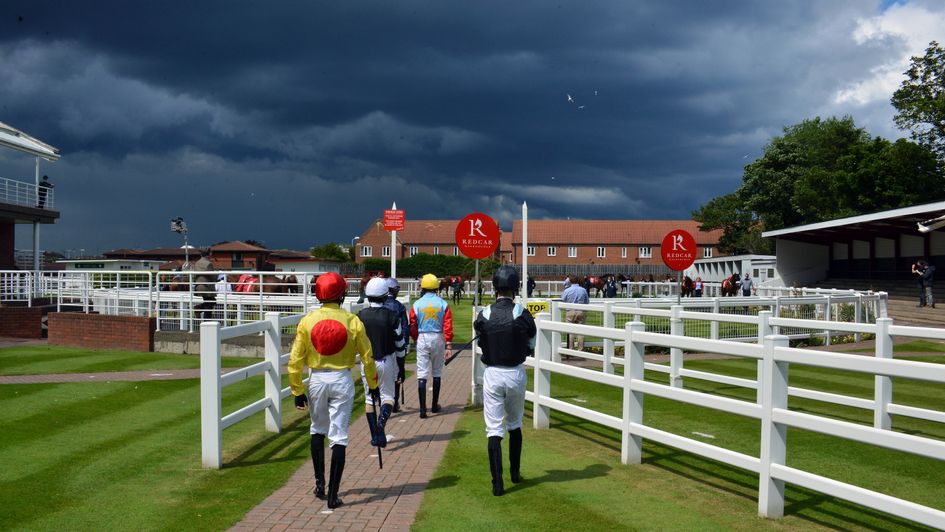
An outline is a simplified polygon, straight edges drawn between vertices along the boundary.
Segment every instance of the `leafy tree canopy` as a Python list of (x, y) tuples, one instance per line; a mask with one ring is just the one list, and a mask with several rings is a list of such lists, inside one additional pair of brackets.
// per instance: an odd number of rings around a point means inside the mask
[(337, 243), (331, 242), (333, 243), (327, 243), (320, 246), (313, 247), (310, 251), (311, 256), (316, 259), (323, 260), (330, 260), (342, 262), (351, 262), (351, 257), (349, 253), (344, 247)]
[(760, 238), (760, 232), (945, 199), (945, 180), (934, 155), (929, 149), (904, 139), (893, 142), (877, 137), (873, 138), (863, 129), (857, 127), (851, 117), (821, 119), (817, 117), (785, 128), (783, 136), (772, 138), (761, 157), (745, 167), (742, 185), (733, 193), (715, 198), (692, 214), (703, 230), (723, 229), (724, 233), (719, 246), (721, 251), (739, 253), (770, 253), (774, 243)]
[(904, 73), (907, 77), (893, 95), (891, 101), (898, 113), (894, 118), (896, 125), (901, 129), (911, 130), (912, 139), (929, 148), (936, 154), (940, 162), (945, 163), (945, 49), (933, 40), (922, 57), (912, 57), (909, 69)]

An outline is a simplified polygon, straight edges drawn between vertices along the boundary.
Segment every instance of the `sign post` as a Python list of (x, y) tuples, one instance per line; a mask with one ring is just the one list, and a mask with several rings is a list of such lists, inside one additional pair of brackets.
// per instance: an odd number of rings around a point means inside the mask
[(523, 290), (521, 291), (520, 295), (523, 305), (527, 307), (528, 287), (528, 213), (527, 202), (523, 201), (522, 212), (522, 277), (521, 281)]
[[(665, 236), (661, 245), (661, 257), (665, 265), (671, 269), (677, 271), (677, 284), (681, 284), (681, 272), (691, 266), (695, 260), (697, 248), (695, 240), (686, 230), (677, 229), (672, 231)], [(680, 299), (681, 289), (677, 293), (677, 303), (680, 303)]]
[(390, 278), (396, 278), (396, 235), (398, 230), (403, 230), (405, 226), (405, 219), (404, 210), (397, 210), (396, 206), (396, 202), (394, 202), (391, 209), (384, 210), (384, 229), (391, 232), (391, 244), (390, 248), (391, 266)]
[(476, 283), (475, 288), (476, 292), (475, 303), (478, 307), (478, 287), (480, 282), (479, 260), (493, 255), (499, 246), (500, 237), (497, 223), (490, 217), (482, 213), (472, 213), (463, 218), (458, 224), (455, 231), (455, 241), (458, 248), (463, 255), (476, 260)]

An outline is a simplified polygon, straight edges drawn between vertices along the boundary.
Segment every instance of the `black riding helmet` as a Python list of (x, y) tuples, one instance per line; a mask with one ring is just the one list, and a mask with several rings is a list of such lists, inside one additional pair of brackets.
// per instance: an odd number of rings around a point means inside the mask
[(495, 290), (510, 290), (517, 291), (520, 283), (519, 275), (516, 269), (511, 266), (500, 266), (495, 272), (493, 276), (493, 286)]

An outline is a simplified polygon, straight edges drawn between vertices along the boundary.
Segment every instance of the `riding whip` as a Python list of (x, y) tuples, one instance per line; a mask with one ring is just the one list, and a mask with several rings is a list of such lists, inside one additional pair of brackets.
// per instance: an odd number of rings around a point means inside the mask
[(448, 365), (459, 356), (459, 354), (472, 346), (475, 341), (479, 339), (480, 335), (478, 335), (475, 337), (463, 347), (455, 352), (452, 357), (444, 361), (444, 366)]
[[(379, 464), (379, 469), (383, 469), (382, 448), (378, 444), (377, 449)], [(376, 401), (372, 399), (372, 408), (375, 419), (378, 419), (377, 414), (378, 416)], [(377, 430), (381, 430), (379, 424)]]

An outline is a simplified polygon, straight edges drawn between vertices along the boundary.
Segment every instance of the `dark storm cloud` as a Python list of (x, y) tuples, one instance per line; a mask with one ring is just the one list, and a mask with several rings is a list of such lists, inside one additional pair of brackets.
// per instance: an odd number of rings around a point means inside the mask
[(414, 219), (456, 217), (479, 208), (508, 223), (527, 199), (532, 216), (586, 218), (677, 218), (739, 184), (742, 169), (783, 126), (820, 114), (853, 112), (859, 124), (893, 134), (887, 101), (857, 106), (836, 104), (837, 91), (869, 76), (870, 69), (903, 54), (902, 38), (857, 42), (853, 34), (865, 19), (882, 15), (879, 3), (795, 1), (777, 2), (310, 2), (8, 2), (0, 21), (0, 119), (62, 148), (64, 159), (51, 170), (63, 175), (57, 192), (64, 219), (46, 240), (86, 238), (101, 248), (175, 241), (163, 228), (170, 216), (184, 216), (204, 243), (231, 238), (257, 238), (272, 246), (303, 247), (328, 240), (348, 241), (394, 200)]

